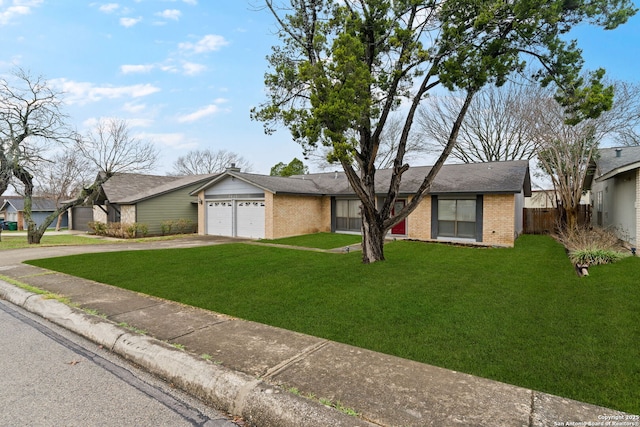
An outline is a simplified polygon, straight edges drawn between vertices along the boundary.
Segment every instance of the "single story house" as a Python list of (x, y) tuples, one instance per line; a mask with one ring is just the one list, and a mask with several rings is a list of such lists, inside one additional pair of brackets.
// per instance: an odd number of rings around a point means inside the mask
[[(10, 222), (16, 222), (18, 230), (23, 230), (27, 228), (26, 221), (24, 217), (24, 198), (21, 196), (5, 196), (0, 206), (0, 210), (5, 221)], [(43, 198), (38, 198), (34, 197), (32, 200), (32, 219), (39, 227), (49, 215), (56, 211), (58, 206), (54, 200)], [(63, 213), (60, 226), (64, 228), (68, 227), (68, 218), (67, 213)], [(57, 220), (56, 218), (47, 228), (56, 228)]]
[(111, 177), (102, 185), (100, 194), (93, 206), (93, 220), (102, 222), (143, 223), (147, 225), (149, 234), (162, 234), (162, 222), (176, 220), (189, 220), (196, 224), (198, 220), (198, 213), (196, 202), (190, 192), (201, 186), (205, 182), (210, 181), (216, 174), (180, 176), (166, 176), (120, 173)]
[(626, 147), (602, 148), (592, 165), (593, 174), (589, 178), (586, 187), (591, 188), (592, 200), (592, 224), (600, 226), (613, 228), (621, 239), (636, 248), (640, 240), (640, 146)]
[[(223, 173), (209, 180), (190, 193), (198, 199), (198, 230), (199, 234), (271, 239), (318, 232), (361, 233), (360, 203), (350, 186), (344, 172), (336, 172), (280, 177), (243, 173), (237, 168), (230, 168)], [(516, 238), (523, 230), (524, 197), (532, 195), (528, 160), (518, 161), (446, 165), (438, 173), (429, 194), (412, 214), (390, 230), (390, 237), (426, 240), (441, 240), (471, 242), (487, 245), (512, 246)], [(395, 209), (400, 209), (408, 202), (431, 168), (426, 166), (410, 168), (403, 176)], [(392, 170), (377, 170), (375, 187), (384, 192), (390, 179)]]

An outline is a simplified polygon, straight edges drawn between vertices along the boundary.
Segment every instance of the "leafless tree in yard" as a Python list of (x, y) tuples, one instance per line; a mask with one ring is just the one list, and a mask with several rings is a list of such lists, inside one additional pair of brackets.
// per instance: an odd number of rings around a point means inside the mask
[(604, 141), (617, 145), (631, 145), (639, 143), (638, 130), (640, 123), (640, 85), (614, 81), (614, 101), (611, 109), (602, 113), (598, 118), (590, 119), (574, 124), (567, 123), (567, 111), (551, 97), (539, 99), (531, 108), (528, 127), (530, 135), (537, 147), (537, 158), (541, 167), (551, 178), (558, 199), (563, 225), (570, 229), (574, 228), (578, 225), (578, 209), (580, 200), (583, 193), (585, 180), (589, 171), (590, 162), (596, 158), (598, 148)]
[[(536, 151), (536, 143), (528, 134), (528, 116), (539, 99), (551, 92), (523, 81), (511, 82), (501, 87), (488, 86), (478, 93), (471, 103), (461, 127), (457, 142), (451, 154), (455, 158), (465, 163), (504, 161), (534, 158)], [(450, 94), (430, 97), (420, 111), (419, 116), (420, 130), (429, 141), (432, 152), (439, 153), (446, 145), (452, 124), (455, 120), (461, 105), (464, 101), (463, 95)]]
[(191, 151), (184, 156), (180, 156), (174, 163), (173, 168), (172, 175), (194, 175), (220, 173), (233, 164), (238, 168), (245, 172), (250, 172), (252, 168), (252, 164), (238, 154), (225, 150), (221, 150), (213, 151), (209, 149)]
[(110, 175), (123, 172), (134, 173), (147, 172), (154, 169), (157, 163), (159, 154), (157, 148), (150, 142), (138, 139), (130, 134), (129, 126), (126, 120), (113, 118), (100, 119), (93, 129), (83, 138), (78, 138), (76, 142), (76, 149), (99, 170)]
[(22, 69), (16, 69), (9, 78), (0, 79), (0, 194), (4, 193), (13, 179), (17, 180), (17, 184), (22, 187), (24, 198), (24, 215), (27, 226), (29, 243), (38, 243), (43, 233), (32, 219), (32, 200), (34, 192), (34, 173), (38, 164), (45, 161), (51, 147), (64, 145), (73, 140), (74, 133), (67, 124), (67, 116), (61, 111), (62, 95), (51, 88), (47, 81), (42, 76), (34, 76)]
[[(62, 93), (55, 91), (43, 77), (33, 75), (19, 68), (8, 78), (0, 79), (0, 194), (4, 193), (10, 184), (19, 187), (24, 197), (24, 217), (27, 224), (27, 241), (31, 244), (38, 244), (50, 224), (62, 213), (70, 208), (92, 200), (106, 180), (115, 173), (150, 170), (157, 158), (157, 152), (151, 144), (138, 141), (129, 136), (126, 122), (115, 120), (101, 122), (95, 132), (86, 139), (82, 138), (67, 125), (67, 117), (62, 111)], [(59, 178), (69, 178), (73, 170), (62, 171), (66, 167), (72, 167), (73, 161), (65, 157), (56, 158), (55, 154), (72, 148), (75, 152), (77, 163), (74, 167), (100, 172), (91, 185), (81, 188), (74, 198), (63, 203), (39, 225), (32, 219), (32, 206), (37, 174), (47, 169), (46, 165), (52, 163), (61, 168)], [(67, 191), (62, 188), (73, 185), (52, 178), (49, 182), (47, 192), (55, 192), (62, 195)], [(96, 168), (86, 166), (85, 161)]]
[[(43, 162), (42, 166), (37, 174), (37, 183), (35, 192), (35, 196), (53, 200), (58, 206), (61, 202), (73, 199), (84, 187), (90, 184), (96, 173), (89, 160), (82, 156), (76, 150), (68, 150), (54, 156), (50, 161)], [(58, 215), (56, 226), (56, 232), (60, 229), (63, 212)]]

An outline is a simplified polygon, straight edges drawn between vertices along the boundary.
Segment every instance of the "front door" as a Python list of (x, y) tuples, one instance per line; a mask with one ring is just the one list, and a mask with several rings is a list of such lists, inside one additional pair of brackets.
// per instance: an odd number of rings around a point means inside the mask
[[(394, 226), (391, 230), (391, 234), (396, 235), (406, 235), (406, 219), (404, 219)], [(398, 200), (394, 203), (394, 207), (391, 215), (395, 215), (395, 213), (400, 211), (405, 205), (405, 200)]]

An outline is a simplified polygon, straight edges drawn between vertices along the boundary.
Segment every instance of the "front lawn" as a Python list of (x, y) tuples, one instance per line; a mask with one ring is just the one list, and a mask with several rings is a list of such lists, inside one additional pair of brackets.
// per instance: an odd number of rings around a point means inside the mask
[[(41, 240), (40, 246), (64, 246), (75, 245), (98, 244), (108, 243), (103, 240), (77, 235), (48, 235), (45, 233)], [(1, 237), (0, 246), (0, 250), (7, 249), (15, 249), (31, 247), (38, 247), (38, 245), (31, 245), (29, 244), (25, 235), (12, 235), (12, 232), (3, 231)]]
[(387, 261), (370, 265), (360, 264), (361, 253), (333, 254), (239, 244), (168, 250), (89, 254), (29, 262), (39, 266), (235, 316), (550, 393), (634, 413), (640, 413), (640, 300), (639, 295), (640, 259), (631, 257), (612, 265), (592, 267), (589, 277), (578, 279), (560, 244), (545, 236), (521, 236), (512, 249), (458, 247), (441, 244), (398, 241), (387, 244), (385, 251)]
[(311, 234), (284, 238), (272, 240), (262, 239), (261, 242), (266, 243), (272, 243), (284, 245), (298, 246), (305, 247), (323, 249), (331, 249), (349, 246), (360, 243), (362, 239), (360, 235), (333, 233), (318, 233), (314, 234)]

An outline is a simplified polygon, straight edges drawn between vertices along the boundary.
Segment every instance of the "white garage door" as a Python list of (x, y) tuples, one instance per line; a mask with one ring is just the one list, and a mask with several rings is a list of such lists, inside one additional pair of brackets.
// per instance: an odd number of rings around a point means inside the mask
[(251, 201), (236, 201), (236, 233), (238, 237), (259, 238), (264, 238), (265, 234), (265, 205), (264, 201), (253, 200)]
[(233, 236), (233, 201), (216, 201), (216, 202), (207, 202), (207, 234), (212, 235), (229, 236)]

